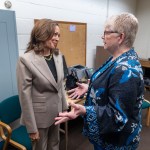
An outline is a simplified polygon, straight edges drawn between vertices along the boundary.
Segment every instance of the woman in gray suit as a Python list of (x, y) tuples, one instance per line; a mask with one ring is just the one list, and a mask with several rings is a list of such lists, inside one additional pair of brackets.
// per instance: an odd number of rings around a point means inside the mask
[(21, 124), (25, 125), (31, 139), (32, 143), (33, 150), (59, 150), (59, 126), (54, 125), (55, 120), (54, 119), (58, 114), (60, 112), (67, 110), (67, 105), (63, 83), (64, 76), (62, 54), (60, 53), (54, 53), (54, 49), (56, 49), (59, 39), (60, 35), (60, 31), (59, 27), (57, 23), (49, 19), (40, 19), (35, 25), (31, 33), (31, 37), (26, 51), (24, 55), (20, 57), (17, 66), (17, 76), (19, 97), (22, 111)]

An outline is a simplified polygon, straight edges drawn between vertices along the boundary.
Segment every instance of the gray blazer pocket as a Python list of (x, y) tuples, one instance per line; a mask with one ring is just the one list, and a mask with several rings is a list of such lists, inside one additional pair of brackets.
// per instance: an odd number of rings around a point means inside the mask
[(35, 97), (33, 101), (33, 106), (34, 112), (46, 112), (46, 101), (45, 97)]

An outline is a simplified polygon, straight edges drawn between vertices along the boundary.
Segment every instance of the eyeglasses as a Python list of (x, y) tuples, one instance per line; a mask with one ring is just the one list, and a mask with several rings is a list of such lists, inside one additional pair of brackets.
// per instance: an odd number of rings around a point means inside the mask
[(112, 33), (120, 33), (116, 31), (104, 31), (104, 35), (103, 33), (104, 37), (106, 35), (108, 35)]

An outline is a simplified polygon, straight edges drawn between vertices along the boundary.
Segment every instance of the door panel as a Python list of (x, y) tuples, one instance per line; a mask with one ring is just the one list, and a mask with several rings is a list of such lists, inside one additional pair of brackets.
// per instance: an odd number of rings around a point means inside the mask
[(17, 41), (16, 22), (15, 13), (14, 11), (0, 10), (0, 54), (1, 52), (0, 59), (0, 101), (10, 96), (17, 94), (17, 90), (16, 75), (16, 65), (18, 57), (18, 48)]
[(84, 23), (68, 22), (64, 22), (58, 21), (60, 29), (60, 35), (61, 33), (59, 44), (58, 42), (58, 47), (60, 50), (64, 55), (66, 59), (67, 65), (70, 66), (76, 65), (79, 64), (85, 66), (86, 64), (86, 24)]

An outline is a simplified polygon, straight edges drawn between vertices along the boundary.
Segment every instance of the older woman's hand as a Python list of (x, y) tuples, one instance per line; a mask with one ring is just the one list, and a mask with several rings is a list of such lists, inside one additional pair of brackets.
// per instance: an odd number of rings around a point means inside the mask
[(60, 124), (69, 120), (72, 120), (76, 118), (80, 115), (85, 115), (86, 111), (85, 107), (79, 104), (71, 103), (69, 103), (72, 108), (70, 112), (67, 112), (59, 113), (59, 116), (55, 118), (55, 122), (56, 120), (55, 125), (56, 125)]
[(67, 96), (72, 99), (77, 99), (88, 91), (88, 84), (82, 83), (77, 83), (79, 82), (75, 83), (79, 86), (75, 88), (68, 91), (67, 93), (71, 95)]

